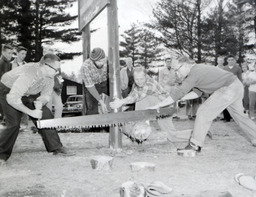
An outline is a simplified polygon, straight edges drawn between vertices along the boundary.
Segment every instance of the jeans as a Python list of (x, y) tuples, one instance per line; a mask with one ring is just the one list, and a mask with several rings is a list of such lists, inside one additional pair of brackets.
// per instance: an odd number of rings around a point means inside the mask
[(244, 110), (243, 106), (242, 101), (244, 94), (244, 88), (242, 83), (237, 78), (231, 85), (223, 87), (215, 91), (198, 109), (192, 136), (190, 140), (193, 143), (201, 147), (204, 145), (205, 138), (213, 120), (226, 108), (234, 120), (239, 126), (242, 130), (245, 135), (246, 139), (250, 141), (254, 146), (256, 141), (256, 124), (243, 112)]
[[(3, 107), (3, 111), (5, 118), (6, 127), (0, 130), (0, 160), (7, 160), (11, 156), (13, 148), (19, 132), (22, 113), (11, 106), (7, 103), (6, 96), (9, 92), (11, 90), (0, 82), (0, 102)], [(40, 133), (47, 151), (52, 152), (62, 147), (63, 146), (61, 142), (58, 134), (55, 129), (39, 129), (39, 133)], [(34, 102), (39, 95), (31, 95), (26, 97), (22, 97), (22, 101), (24, 105), (31, 109), (35, 109), (33, 101)], [(42, 119), (52, 119), (53, 115), (47, 106), (42, 106), (43, 115), (42, 113)], [(31, 118), (35, 125), (37, 120), (32, 117)]]
[(245, 85), (244, 86), (244, 90), (243, 105), (245, 110), (248, 110), (249, 108), (249, 89), (248, 91), (249, 86)]
[(228, 123), (231, 119), (232, 118), (230, 114), (227, 109), (224, 109), (223, 112), (224, 120), (228, 121)]

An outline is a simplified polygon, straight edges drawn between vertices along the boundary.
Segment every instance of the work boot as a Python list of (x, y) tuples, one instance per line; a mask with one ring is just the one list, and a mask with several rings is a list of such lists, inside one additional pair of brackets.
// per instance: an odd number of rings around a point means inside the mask
[(68, 156), (72, 156), (76, 154), (73, 152), (72, 152), (65, 147), (62, 147), (58, 149), (54, 151), (53, 150), (53, 155), (57, 155)]
[(0, 166), (5, 166), (6, 165), (6, 161), (2, 159), (0, 159)]
[(178, 147), (177, 152), (182, 153), (194, 151), (198, 153), (201, 152), (201, 147), (196, 145), (191, 142), (189, 142), (189, 144), (184, 148), (179, 148)]

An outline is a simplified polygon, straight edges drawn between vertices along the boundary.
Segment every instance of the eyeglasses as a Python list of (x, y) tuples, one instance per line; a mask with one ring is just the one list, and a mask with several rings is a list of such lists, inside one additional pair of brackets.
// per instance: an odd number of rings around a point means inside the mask
[(51, 68), (57, 73), (59, 72), (59, 70), (46, 63), (44, 64)]

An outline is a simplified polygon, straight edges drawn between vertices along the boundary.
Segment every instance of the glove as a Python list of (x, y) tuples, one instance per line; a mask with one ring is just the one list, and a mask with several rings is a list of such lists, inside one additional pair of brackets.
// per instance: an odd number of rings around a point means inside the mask
[(99, 107), (99, 113), (104, 114), (108, 113), (109, 111), (105, 103), (101, 100), (99, 102), (100, 106)]
[(35, 100), (34, 103), (34, 105), (36, 109), (40, 109), (41, 110), (43, 105), (41, 101)]

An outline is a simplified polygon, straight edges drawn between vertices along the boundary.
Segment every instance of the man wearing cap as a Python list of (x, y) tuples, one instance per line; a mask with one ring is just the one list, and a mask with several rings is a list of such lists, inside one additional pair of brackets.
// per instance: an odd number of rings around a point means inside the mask
[[(51, 111), (46, 106), (46, 104), (49, 100), (53, 90), (54, 80), (54, 76), (59, 72), (60, 66), (60, 60), (56, 55), (50, 54), (45, 54), (38, 63), (29, 63), (18, 67), (4, 74), (1, 79), (0, 84), (0, 102), (3, 107), (3, 111), (6, 118), (6, 127), (0, 130), (0, 165), (5, 163), (9, 158), (11, 156), (13, 147), (17, 138), (19, 131), (22, 113), (28, 114), (32, 119), (35, 124), (37, 119), (49, 119), (53, 118)], [(38, 129), (41, 135), (47, 151), (56, 154), (69, 156), (74, 154), (63, 147), (58, 134), (55, 129)]]
[(102, 113), (108, 113), (108, 111), (107, 107), (102, 98), (100, 94), (105, 93), (103, 94), (109, 95), (108, 78), (108, 68), (105, 56), (105, 52), (100, 48), (94, 48), (90, 54), (90, 57), (86, 60), (84, 62), (81, 68), (81, 73), (83, 82), (85, 86), (85, 93), (86, 107), (87, 111), (86, 114), (89, 115), (93, 114), (97, 114), (99, 113), (98, 108), (99, 103)]

